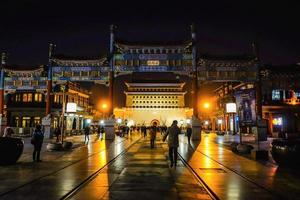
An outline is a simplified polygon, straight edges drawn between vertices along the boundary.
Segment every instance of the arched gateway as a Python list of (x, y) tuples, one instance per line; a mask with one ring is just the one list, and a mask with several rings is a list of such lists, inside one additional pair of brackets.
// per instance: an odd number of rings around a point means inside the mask
[[(2, 54), (1, 64), (0, 85), (0, 113), (2, 118), (4, 113), (4, 94), (25, 90), (31, 90), (36, 92), (45, 94), (46, 98), (46, 104), (45, 115), (51, 114), (55, 86), (74, 81), (86, 81), (109, 85), (109, 115), (114, 114), (114, 99), (113, 95), (115, 79), (118, 76), (135, 72), (151, 72), (156, 73), (169, 72), (190, 77), (192, 80), (192, 90), (187, 92), (192, 93), (192, 97), (193, 105), (191, 110), (185, 110), (185, 105), (180, 103), (177, 99), (168, 99), (176, 93), (182, 94), (185, 91), (178, 91), (172, 88), (174, 85), (165, 85), (161, 84), (158, 86), (165, 86), (166, 91), (152, 91), (152, 93), (162, 92), (169, 93), (167, 99), (157, 99), (155, 104), (154, 99), (150, 100), (131, 99), (132, 106), (131, 110), (148, 110), (152, 111), (157, 109), (170, 115), (178, 113), (175, 109), (182, 109), (183, 116), (178, 116), (178, 120), (185, 118), (189, 118), (193, 115), (198, 117), (198, 92), (199, 86), (205, 82), (237, 82), (252, 83), (256, 84), (259, 79), (257, 75), (259, 64), (257, 55), (231, 58), (227, 57), (217, 56), (197, 55), (196, 36), (195, 26), (191, 25), (191, 38), (185, 42), (173, 43), (166, 44), (164, 43), (139, 44), (126, 42), (115, 39), (115, 28), (112, 24), (110, 28), (110, 37), (109, 56), (104, 58), (90, 59), (77, 59), (58, 56), (54, 52), (55, 45), (50, 44), (49, 49), (49, 59), (48, 64), (34, 70), (24, 70), (20, 71), (12, 69), (6, 64), (6, 53)], [(157, 119), (163, 124), (168, 119), (160, 119), (161, 115), (157, 117), (151, 115), (151, 119)], [(261, 106), (258, 102), (257, 107), (257, 114), (261, 116)], [(146, 91), (148, 87), (140, 87), (140, 91), (151, 93), (151, 91)], [(128, 88), (131, 86), (136, 83), (127, 83)], [(260, 98), (259, 92), (255, 97)], [(67, 92), (64, 89), (62, 93)], [(136, 107), (138, 106), (147, 106), (145, 107)], [(127, 96), (130, 95), (128, 90)]]

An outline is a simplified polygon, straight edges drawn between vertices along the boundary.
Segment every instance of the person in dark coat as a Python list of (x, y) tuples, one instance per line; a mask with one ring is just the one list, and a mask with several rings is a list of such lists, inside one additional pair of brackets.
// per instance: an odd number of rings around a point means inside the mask
[(90, 127), (88, 126), (90, 125), (86, 126), (84, 130), (85, 136), (85, 143), (88, 143), (89, 141)]
[(180, 133), (180, 128), (176, 125), (178, 124), (177, 120), (174, 120), (172, 124), (168, 129), (166, 133), (163, 138), (163, 141), (165, 141), (168, 135), (169, 156), (170, 162), (170, 167), (173, 167), (174, 163), (176, 168), (177, 163), (177, 149), (179, 146), (179, 140), (178, 136)]
[(153, 122), (153, 124), (150, 129), (150, 145), (152, 150), (154, 147), (156, 136), (156, 135), (158, 131), (157, 123), (155, 122)]
[(141, 130), (143, 134), (144, 138), (146, 138), (147, 134), (147, 129), (145, 125), (142, 125)]
[(44, 134), (41, 128), (41, 125), (37, 124), (32, 136), (32, 140), (31, 142), (34, 146), (33, 157), (33, 161), (41, 162), (40, 156), (40, 152), (42, 147), (44, 136)]
[(56, 142), (59, 142), (60, 139), (59, 138), (61, 134), (61, 128), (58, 126), (57, 126), (54, 132), (54, 133), (56, 137)]
[(191, 125), (188, 125), (187, 128), (186, 133), (188, 138), (188, 142), (190, 145), (191, 134), (192, 136), (192, 130)]

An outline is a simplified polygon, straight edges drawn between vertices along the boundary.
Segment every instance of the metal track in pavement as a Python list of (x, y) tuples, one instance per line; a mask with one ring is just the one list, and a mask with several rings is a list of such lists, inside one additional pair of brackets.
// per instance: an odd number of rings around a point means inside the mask
[[(251, 179), (247, 177), (242, 174), (241, 174), (235, 170), (231, 168), (226, 166), (220, 162), (209, 156), (199, 150), (193, 148), (193, 150), (201, 154), (206, 157), (215, 162), (221, 166), (229, 171), (230, 171), (243, 179), (259, 188), (260, 188), (265, 191), (269, 193), (275, 197), (277, 197), (279, 199), (284, 199), (284, 197), (282, 195), (277, 193), (277, 192), (270, 190), (267, 188), (257, 183)], [(192, 168), (183, 158), (179, 153), (178, 154), (184, 162), (188, 164), (188, 165), (195, 174), (195, 176), (199, 177), (201, 181), (202, 179), (200, 177)], [(181, 140), (181, 142), (187, 144), (187, 142)], [(206, 185), (204, 181), (202, 181), (205, 185)]]
[[(73, 162), (68, 165), (65, 166), (50, 173), (49, 173), (37, 178), (23, 184), (18, 186), (18, 187), (12, 189), (0, 194), (0, 197), (2, 197), (14, 192), (22, 188), (31, 184), (33, 184), (46, 177), (49, 176), (53, 175), (67, 168), (76, 164), (89, 158), (106, 150), (108, 149), (106, 147), (105, 149), (101, 149), (101, 150), (91, 154), (86, 157), (83, 158), (79, 160)], [(122, 140), (114, 145), (114, 146), (121, 143), (125, 142), (127, 140)]]
[(131, 144), (119, 154), (108, 162), (103, 166), (97, 170), (97, 171), (93, 173), (88, 177), (85, 179), (75, 187), (62, 197), (61, 196), (60, 200), (63, 200), (71, 198), (73, 196), (87, 184), (91, 181), (106, 167), (115, 161), (120, 157), (126, 153), (129, 149), (139, 141), (142, 139), (140, 138)]
[(191, 173), (196, 179), (205, 189), (213, 200), (219, 200), (219, 198), (209, 187), (202, 179), (194, 170), (182, 156), (178, 153), (178, 155), (183, 164), (188, 168)]

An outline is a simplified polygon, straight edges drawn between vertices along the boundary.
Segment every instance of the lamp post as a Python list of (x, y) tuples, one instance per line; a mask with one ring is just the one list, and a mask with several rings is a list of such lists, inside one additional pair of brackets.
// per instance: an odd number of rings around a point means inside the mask
[(62, 100), (63, 105), (62, 106), (62, 115), (61, 124), (62, 122), (61, 131), (61, 143), (63, 144), (64, 135), (65, 129), (65, 122), (64, 118), (65, 112), (66, 103), (65, 100), (66, 102), (65, 91), (65, 87), (63, 87)]
[(235, 132), (235, 119), (236, 107), (236, 103), (232, 102), (228, 103), (226, 103), (226, 113), (229, 114), (229, 118), (231, 115), (233, 122), (232, 126), (233, 130), (232, 128), (233, 131), (233, 135)]
[(108, 107), (106, 103), (104, 103), (102, 104), (103, 114), (103, 118), (105, 118), (105, 115), (107, 107)]

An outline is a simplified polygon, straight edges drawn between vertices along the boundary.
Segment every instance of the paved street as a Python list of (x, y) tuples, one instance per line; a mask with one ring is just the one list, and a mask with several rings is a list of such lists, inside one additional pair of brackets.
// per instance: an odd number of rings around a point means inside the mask
[[(116, 137), (115, 141), (96, 140), (94, 137), (88, 145), (80, 146), (68, 152), (43, 152), (43, 163), (33, 163), (30, 156), (31, 148), (26, 144), (25, 153), (16, 165), (0, 167), (1, 184), (0, 189), (0, 199), (135, 199), (211, 199), (215, 198), (220, 199), (284, 199), (298, 199), (300, 192), (299, 185), (300, 181), (299, 174), (293, 170), (279, 169), (272, 163), (261, 163), (235, 154), (223, 146), (216, 143), (223, 138), (214, 134), (203, 134), (201, 142), (193, 142), (190, 146), (186, 141), (186, 136), (180, 135), (180, 141), (179, 154), (183, 160), (179, 160), (177, 168), (169, 168), (167, 145), (158, 137), (155, 149), (150, 149), (149, 139), (140, 138), (140, 134), (136, 133), (127, 138)], [(77, 143), (83, 142), (83, 137), (73, 138)]]

